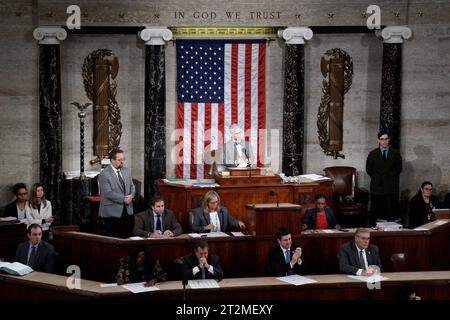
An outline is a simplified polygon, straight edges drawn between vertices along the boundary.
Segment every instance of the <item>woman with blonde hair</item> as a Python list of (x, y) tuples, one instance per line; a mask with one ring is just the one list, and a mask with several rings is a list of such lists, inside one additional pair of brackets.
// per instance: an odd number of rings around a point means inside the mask
[(54, 220), (52, 213), (52, 206), (51, 202), (45, 199), (45, 194), (43, 185), (40, 183), (35, 183), (31, 188), (29, 200), (27, 202), (25, 207), (26, 209), (26, 218), (29, 225), (33, 224), (37, 224), (42, 227), (43, 235), (43, 239), (48, 239), (49, 228), (51, 224)]
[(194, 215), (192, 227), (192, 231), (197, 233), (208, 232), (229, 232), (233, 228), (245, 229), (246, 227), (244, 223), (228, 214), (228, 210), (220, 205), (220, 198), (216, 191), (210, 190), (205, 195), (202, 200), (202, 206), (194, 209)]

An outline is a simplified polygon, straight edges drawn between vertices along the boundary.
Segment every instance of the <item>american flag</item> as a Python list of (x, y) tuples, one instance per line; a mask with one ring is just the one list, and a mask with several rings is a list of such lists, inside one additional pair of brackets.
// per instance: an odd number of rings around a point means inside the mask
[(230, 139), (229, 128), (231, 124), (236, 123), (245, 131), (245, 140), (250, 142), (255, 158), (250, 160), (253, 165), (263, 166), (264, 156), (265, 102), (265, 62), (266, 53), (265, 40), (181, 40), (177, 41), (177, 144), (178, 156), (176, 168), (176, 174), (178, 178), (187, 178), (196, 179), (203, 178), (207, 167), (205, 162), (212, 150), (217, 150)]

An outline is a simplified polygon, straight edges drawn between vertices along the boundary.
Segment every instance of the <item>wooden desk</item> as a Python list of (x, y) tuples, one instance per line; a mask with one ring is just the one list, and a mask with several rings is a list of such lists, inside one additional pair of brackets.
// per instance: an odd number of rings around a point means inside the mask
[(246, 212), (247, 210), (246, 220), (248, 223), (248, 229), (252, 235), (261, 236), (274, 236), (280, 227), (286, 227), (290, 229), (292, 234), (300, 234), (301, 228), (302, 206), (290, 203), (279, 203), (279, 205), (275, 204), (258, 204), (246, 205)]
[[(184, 255), (192, 252), (194, 243), (199, 239), (183, 235), (176, 238), (135, 240), (121, 239), (74, 231), (77, 227), (54, 227), (53, 231), (55, 248), (59, 255), (60, 264), (64, 267), (74, 264), (80, 266), (83, 278), (92, 280), (109, 282), (114, 281), (118, 266), (118, 262), (121, 257), (129, 255), (139, 246), (145, 245), (150, 247), (161, 262), (170, 279), (181, 279), (180, 268), (174, 261)], [(423, 226), (423, 230), (375, 231), (371, 233), (371, 243), (379, 246), (381, 259), (385, 272), (394, 271), (390, 261), (390, 256), (394, 253), (405, 252), (409, 271), (450, 270), (450, 255), (446, 254), (450, 249), (450, 220), (438, 220)], [(218, 254), (226, 277), (238, 277), (265, 276), (269, 275), (267, 255), (269, 251), (276, 243), (275, 236), (248, 236), (244, 237), (206, 238), (212, 253)], [(303, 258), (307, 264), (309, 274), (330, 274), (339, 273), (337, 255), (341, 246), (354, 238), (354, 232), (336, 232), (334, 233), (305, 233), (293, 236), (293, 242), (302, 246)], [(437, 221), (445, 221), (440, 226)]]
[[(341, 274), (314, 276), (307, 276), (317, 282), (305, 285), (296, 286), (285, 283), (271, 277), (241, 278), (230, 278), (222, 280), (219, 284), (220, 288), (202, 289), (193, 289), (187, 288), (184, 294), (187, 300), (275, 300), (305, 300), (375, 300), (394, 299), (403, 285), (408, 284), (414, 284), (419, 295), (425, 300), (450, 299), (450, 271), (386, 273), (382, 275), (390, 279), (381, 282), (381, 290), (369, 289), (366, 282), (355, 280)], [(68, 300), (113, 299), (122, 301), (127, 300), (176, 300), (181, 301), (183, 297), (183, 289), (181, 281), (169, 281), (158, 284), (159, 291), (134, 294), (120, 286), (112, 287), (100, 287), (100, 282), (81, 279), (81, 289), (68, 289), (66, 285), (67, 277), (37, 272), (33, 272), (22, 277), (0, 274), (0, 297), (1, 301), (18, 299), (37, 300)]]
[[(306, 207), (314, 203), (314, 196), (319, 193), (327, 195), (328, 205), (332, 207), (332, 180), (326, 180), (316, 183), (289, 184), (275, 183), (239, 184), (223, 185), (213, 188), (220, 196), (222, 205), (228, 208), (229, 212), (236, 218), (242, 220), (247, 224), (245, 206), (249, 204), (276, 203), (276, 196), (271, 196), (270, 193), (277, 193), (279, 202), (297, 204)], [(210, 188), (194, 187), (171, 183), (166, 183), (161, 180), (158, 183), (159, 189), (165, 200), (166, 207), (173, 211), (184, 230), (188, 230), (189, 222), (188, 212), (197, 207), (200, 206), (202, 197)]]

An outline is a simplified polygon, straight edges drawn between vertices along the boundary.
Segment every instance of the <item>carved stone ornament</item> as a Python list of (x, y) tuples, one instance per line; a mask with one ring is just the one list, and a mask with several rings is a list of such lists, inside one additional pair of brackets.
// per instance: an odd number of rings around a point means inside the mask
[(88, 98), (93, 102), (94, 114), (94, 155), (97, 157), (89, 162), (92, 164), (99, 163), (102, 159), (107, 157), (112, 150), (119, 147), (122, 133), (121, 112), (116, 100), (117, 86), (115, 79), (117, 77), (119, 65), (118, 58), (113, 56), (112, 51), (108, 49), (97, 49), (90, 53), (84, 60), (82, 76), (85, 89)]
[(353, 71), (353, 64), (352, 59), (348, 53), (338, 48), (334, 48), (327, 51), (324, 55), (330, 58), (328, 60), (322, 56), (321, 63), (321, 71), (325, 79), (323, 80), (322, 97), (319, 109), (317, 122), (319, 141), (321, 147), (326, 155), (333, 156), (335, 160), (339, 157), (345, 158), (345, 155), (341, 153), (343, 144), (343, 118), (344, 94), (347, 93), (352, 83)]

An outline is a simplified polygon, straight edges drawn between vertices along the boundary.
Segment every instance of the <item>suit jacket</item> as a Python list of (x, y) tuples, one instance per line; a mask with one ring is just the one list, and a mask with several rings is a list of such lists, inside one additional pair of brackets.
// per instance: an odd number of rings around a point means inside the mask
[[(192, 226), (192, 232), (196, 233), (200, 233), (204, 232), (203, 227), (211, 223), (210, 217), (209, 213), (205, 213), (202, 207), (199, 207), (193, 210), (194, 216)], [(221, 231), (225, 232), (229, 232), (233, 226), (239, 228), (239, 224), (237, 219), (228, 214), (228, 209), (222, 206), (218, 212), (218, 215), (220, 223)]]
[[(427, 213), (426, 205), (421, 194), (420, 190), (416, 195), (412, 197), (409, 206), (409, 228), (415, 228), (419, 226), (429, 222), (428, 220)], [(430, 195), (430, 200), (432, 207), (439, 208), (440, 204), (439, 200), (435, 195)]]
[[(36, 258), (36, 264), (34, 270), (42, 272), (52, 273), (54, 269), (55, 256), (54, 247), (50, 244), (42, 240), (37, 247)], [(28, 253), (30, 241), (20, 243), (17, 247), (15, 261), (19, 262), (26, 265), (28, 261)]]
[[(358, 250), (354, 241), (350, 241), (341, 246), (340, 251), (338, 256), (339, 262), (340, 272), (345, 274), (349, 274), (356, 275), (358, 270), (363, 268), (360, 263), (359, 257)], [(381, 261), (379, 255), (379, 250), (377, 246), (370, 244), (366, 250), (366, 257), (368, 266), (373, 265), (377, 265), (382, 272), (382, 268)]]
[[(133, 232), (134, 235), (143, 237), (147, 237), (149, 232), (154, 232), (155, 228), (154, 223), (153, 213), (152, 208), (143, 212), (139, 213), (134, 216), (135, 220)], [(177, 220), (174, 214), (171, 210), (165, 209), (161, 217), (163, 231), (167, 230), (171, 230), (174, 234), (174, 236), (179, 236), (182, 232), (182, 228), (180, 224)]]
[[(202, 275), (201, 271), (194, 276), (193, 272), (193, 268), (198, 266), (199, 262), (195, 253), (194, 252), (189, 255), (183, 257), (182, 262), (183, 260), (182, 267), (183, 282), (190, 280), (198, 279), (202, 279)], [(223, 271), (219, 261), (218, 255), (208, 254), (207, 263), (211, 266), (213, 266), (214, 274), (211, 274), (207, 269), (205, 274), (206, 279), (216, 279), (220, 281), (223, 277)]]
[[(281, 248), (279, 244), (277, 244), (269, 251), (268, 256), (269, 265), (272, 276), (280, 277), (281, 276), (286, 276), (288, 271), (293, 271), (294, 274), (299, 274), (304, 273), (305, 268), (304, 265), (304, 261), (302, 257), (302, 263), (300, 266), (297, 262), (292, 269), (290, 263), (286, 263), (284, 252)], [(291, 258), (294, 253), (298, 245), (292, 244), (290, 249), (291, 253)]]
[[(218, 156), (216, 158), (216, 163), (221, 164), (227, 166), (235, 167), (236, 166), (235, 162), (239, 157), (235, 144), (234, 140), (230, 140), (225, 143), (220, 151)], [(244, 142), (242, 150), (244, 154), (244, 158), (247, 158), (250, 162), (253, 157), (253, 153), (250, 146), (249, 142)]]
[(402, 158), (400, 154), (396, 149), (389, 147), (387, 158), (386, 161), (383, 157), (380, 148), (376, 148), (369, 153), (366, 163), (366, 172), (371, 177), (370, 188), (370, 192), (374, 194), (398, 194), (399, 190), (399, 176), (402, 171)]
[[(121, 169), (121, 174), (125, 184), (125, 190), (120, 182), (118, 176), (110, 164), (100, 173), (99, 177), (101, 200), (99, 210), (99, 216), (105, 218), (115, 217), (116, 218), (120, 218), (122, 214), (124, 204), (124, 197), (131, 194), (134, 198), (135, 192), (135, 187), (129, 170), (125, 167)], [(128, 214), (133, 215), (133, 203), (131, 203), (125, 206)]]
[[(307, 225), (308, 229), (316, 229), (317, 223), (317, 208), (309, 208), (305, 213), (303, 217), (303, 221), (302, 222)], [(336, 220), (334, 213), (332, 209), (328, 207), (325, 208), (325, 213), (328, 226), (329, 229), (334, 229), (337, 223)]]

